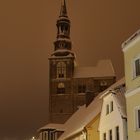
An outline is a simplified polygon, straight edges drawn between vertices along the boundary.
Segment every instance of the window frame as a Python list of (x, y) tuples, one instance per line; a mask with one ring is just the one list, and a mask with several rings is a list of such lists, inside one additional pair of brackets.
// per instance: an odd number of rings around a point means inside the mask
[[(139, 60), (139, 64), (140, 64), (140, 55), (139, 55), (133, 59), (133, 79), (134, 79), (140, 76), (140, 70), (139, 70), (139, 74), (138, 75), (136, 74), (136, 61)], [(140, 68), (139, 69), (140, 69)]]
[(140, 109), (140, 106), (136, 106), (138, 107), (135, 107), (134, 112), (134, 120), (135, 126), (134, 124), (135, 130), (136, 131), (140, 131), (140, 113), (139, 115), (140, 111), (139, 113)]

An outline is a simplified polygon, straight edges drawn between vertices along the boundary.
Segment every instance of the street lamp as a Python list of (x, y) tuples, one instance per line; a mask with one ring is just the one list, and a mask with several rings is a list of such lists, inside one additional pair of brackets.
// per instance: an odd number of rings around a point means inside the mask
[(35, 137), (31, 137), (33, 138), (30, 140), (36, 140)]

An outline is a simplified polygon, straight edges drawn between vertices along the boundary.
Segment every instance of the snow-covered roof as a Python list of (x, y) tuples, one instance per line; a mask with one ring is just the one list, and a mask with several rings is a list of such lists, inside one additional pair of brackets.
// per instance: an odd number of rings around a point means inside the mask
[(99, 62), (98, 60), (97, 66), (93, 67), (75, 67), (74, 78), (80, 78), (95, 77), (110, 77), (115, 76), (115, 73), (112, 65), (111, 60), (100, 60)]
[(86, 106), (84, 105), (80, 107), (78, 111), (75, 112), (72, 116), (65, 124), (65, 131), (60, 137), (58, 140), (63, 140), (69, 137), (74, 135), (75, 134), (76, 134), (84, 129), (85, 126), (94, 118), (98, 115), (101, 111), (102, 100), (99, 99), (100, 96), (97, 96), (91, 104), (86, 108)]
[(56, 41), (63, 41), (70, 42), (72, 41), (68, 38), (57, 38)]
[[(106, 94), (107, 90), (114, 89), (118, 87), (123, 84), (124, 84), (124, 78), (123, 78), (117, 82), (111, 86), (111, 87), (104, 91), (99, 94), (91, 103), (86, 109), (86, 106), (85, 105), (81, 106), (78, 111), (74, 113), (68, 121), (64, 124), (65, 130), (65, 131), (60, 137), (58, 140), (63, 140), (70, 137), (71, 136), (72, 136), (83, 130), (85, 126), (101, 112), (102, 104), (103, 100), (100, 97), (105, 94)], [(116, 100), (121, 113), (122, 113), (122, 116), (125, 116), (126, 115), (125, 110), (123, 107), (123, 102), (124, 104), (122, 97), (121, 99), (121, 94), (118, 94), (118, 96), (116, 96)]]
[(64, 131), (65, 129), (64, 128), (64, 124), (57, 124), (51, 123), (49, 124), (48, 124), (44, 126), (39, 129), (38, 128), (38, 132), (44, 130), (51, 129), (55, 129), (59, 131)]
[[(89, 123), (101, 112), (102, 105), (103, 99), (102, 101), (101, 97), (109, 92), (106, 91), (112, 91), (112, 90), (117, 88), (124, 84), (125, 82), (124, 78), (122, 78), (122, 79), (118, 81), (114, 84), (104, 91), (98, 94), (100, 95), (96, 96), (94, 100), (90, 103), (88, 107), (85, 106), (87, 105), (80, 106), (78, 110), (67, 120), (65, 124), (48, 124), (45, 126), (39, 129), (39, 131), (47, 129), (54, 129), (62, 131), (64, 131), (64, 133), (60, 136), (58, 140), (63, 140), (72, 136), (83, 130), (85, 126)], [(126, 117), (125, 106), (124, 108), (125, 100), (122, 96), (122, 93), (119, 93), (115, 95), (115, 99), (117, 103), (118, 108), (120, 112), (123, 117)]]
[(120, 92), (116, 92), (116, 95), (115, 93), (114, 98), (116, 102), (116, 104), (120, 113), (123, 118), (127, 118), (126, 109), (126, 101), (124, 93), (123, 93), (119, 91)]
[(125, 84), (125, 78), (124, 77), (122, 78), (109, 87), (105, 90), (104, 89), (104, 94), (103, 94), (99, 97), (102, 98), (108, 94), (109, 92), (110, 94), (110, 90), (112, 92), (116, 89)]

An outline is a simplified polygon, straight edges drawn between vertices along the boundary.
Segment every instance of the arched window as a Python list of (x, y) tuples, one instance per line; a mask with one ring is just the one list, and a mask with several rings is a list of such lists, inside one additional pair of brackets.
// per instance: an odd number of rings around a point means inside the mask
[(57, 89), (57, 94), (64, 94), (65, 92), (65, 87), (64, 83), (59, 83)]
[(65, 78), (66, 76), (66, 64), (63, 62), (58, 62), (57, 67), (57, 78)]

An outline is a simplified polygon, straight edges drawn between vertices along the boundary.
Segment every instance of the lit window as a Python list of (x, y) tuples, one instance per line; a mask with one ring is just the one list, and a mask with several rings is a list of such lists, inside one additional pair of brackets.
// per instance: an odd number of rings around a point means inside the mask
[(57, 94), (64, 94), (65, 92), (65, 87), (64, 83), (59, 83), (57, 89)]
[(140, 75), (140, 58), (136, 58), (138, 59), (135, 59), (134, 64), (134, 77), (136, 77)]
[(136, 120), (136, 130), (140, 130), (140, 107), (135, 110)]
[(106, 107), (106, 115), (110, 114), (109, 113), (109, 104), (107, 104)]
[(120, 140), (119, 133), (119, 126), (117, 126), (115, 130), (116, 132), (116, 140)]
[(57, 67), (57, 78), (65, 78), (66, 76), (66, 64), (63, 62), (58, 62)]

